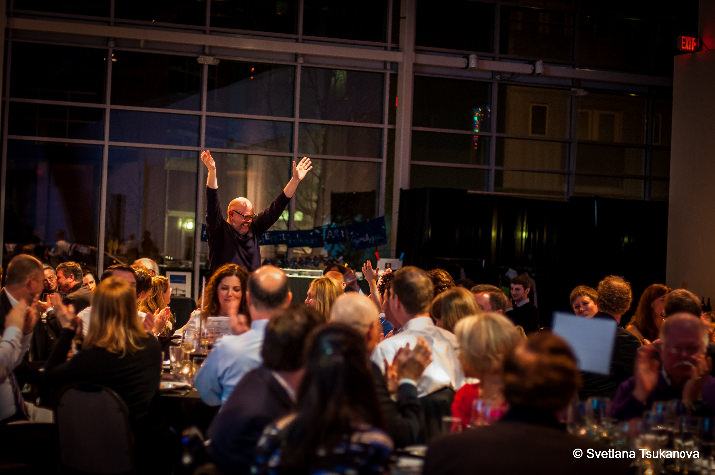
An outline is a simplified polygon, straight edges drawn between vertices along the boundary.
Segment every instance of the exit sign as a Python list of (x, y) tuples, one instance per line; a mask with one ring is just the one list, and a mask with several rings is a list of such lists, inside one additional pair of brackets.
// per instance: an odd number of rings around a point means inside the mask
[(697, 50), (698, 44), (697, 38), (688, 36), (679, 36), (677, 40), (677, 46), (679, 51), (684, 52), (693, 52)]

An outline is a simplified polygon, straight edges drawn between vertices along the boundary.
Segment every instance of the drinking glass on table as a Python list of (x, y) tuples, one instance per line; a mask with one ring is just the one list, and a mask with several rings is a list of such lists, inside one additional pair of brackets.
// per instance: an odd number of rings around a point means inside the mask
[[(681, 416), (673, 439), (673, 444), (676, 451), (687, 451), (692, 452), (700, 449), (699, 445), (703, 420), (701, 417), (686, 416)], [(675, 460), (676, 470), (683, 473), (687, 472), (692, 468), (692, 458), (678, 458)]]
[(472, 426), (480, 426), (489, 425), (501, 418), (501, 417), (506, 411), (506, 404), (502, 402), (485, 400), (480, 398), (473, 401), (471, 423)]
[(184, 359), (184, 351), (182, 346), (169, 346), (169, 353), (171, 368), (171, 373), (177, 373), (181, 364)]
[(610, 398), (604, 397), (589, 397), (586, 403), (586, 422), (590, 425), (598, 427), (602, 425), (610, 416)]
[(637, 468), (638, 473), (650, 473), (654, 474), (661, 473), (663, 469), (663, 459), (656, 457), (651, 457), (646, 455), (663, 448), (663, 442), (660, 436), (652, 430), (655, 427), (651, 418), (646, 416), (641, 420), (639, 432), (633, 440), (633, 446), (637, 457), (634, 463)]
[(612, 437), (612, 433), (616, 422), (610, 415), (611, 399), (606, 397), (591, 397), (586, 400), (585, 418), (587, 429), (587, 435), (594, 440), (609, 443)]
[(714, 431), (715, 425), (715, 417), (703, 417), (697, 442), (700, 458), (699, 464), (704, 473), (714, 473), (715, 465), (715, 435)]
[(441, 419), (441, 434), (459, 433), (463, 431), (464, 429), (461, 418), (457, 417), (447, 416), (443, 416)]
[(182, 347), (185, 355), (189, 357), (200, 349), (201, 340), (195, 329), (186, 329), (183, 336), (182, 341)]
[(209, 328), (205, 328), (202, 330), (201, 343), (201, 353), (207, 355), (212, 350), (216, 340), (219, 335), (213, 329)]
[(568, 408), (566, 416), (567, 418), (567, 429), (569, 433), (580, 436), (586, 436), (588, 429), (586, 422), (586, 402), (582, 401), (575, 397), (572, 401)]

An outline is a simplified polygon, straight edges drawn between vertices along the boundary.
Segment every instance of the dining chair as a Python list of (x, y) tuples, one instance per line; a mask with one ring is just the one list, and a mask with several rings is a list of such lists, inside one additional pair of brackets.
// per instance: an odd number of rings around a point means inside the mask
[(135, 473), (133, 435), (126, 404), (113, 390), (100, 385), (84, 383), (75, 383), (64, 388), (59, 396), (56, 408), (56, 424), (58, 432), (58, 443), (61, 469), (63, 473), (127, 474)]

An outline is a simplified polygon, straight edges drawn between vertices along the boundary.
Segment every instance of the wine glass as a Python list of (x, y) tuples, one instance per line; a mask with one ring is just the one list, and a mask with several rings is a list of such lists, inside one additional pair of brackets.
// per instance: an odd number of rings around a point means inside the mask
[(575, 397), (574, 399), (568, 408), (567, 419), (567, 429), (569, 433), (580, 436), (586, 436), (588, 429), (586, 422), (586, 403)]
[(201, 341), (197, 336), (196, 331), (192, 329), (186, 329), (183, 336), (182, 343), (182, 347), (184, 351), (184, 354), (190, 358), (199, 349)]

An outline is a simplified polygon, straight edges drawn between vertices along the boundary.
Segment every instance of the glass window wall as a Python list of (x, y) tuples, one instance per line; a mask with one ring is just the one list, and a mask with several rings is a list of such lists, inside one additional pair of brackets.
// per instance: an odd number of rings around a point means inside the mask
[(334, 69), (315, 68), (303, 67), (302, 72), (300, 107), (300, 114), (301, 118), (366, 123), (378, 123), (382, 121), (383, 107), (384, 74), (380, 73)]
[(12, 65), (10, 79), (10, 96), (16, 98), (38, 99), (92, 103), (104, 103), (107, 49), (84, 48), (32, 43), (13, 42), (11, 48), (11, 57)]
[(196, 223), (196, 190), (198, 162), (197, 154), (183, 151), (118, 147), (109, 147), (105, 247), (109, 253), (129, 263), (140, 257), (149, 257), (160, 263), (169, 264), (173, 267), (192, 267), (194, 234)]
[[(64, 260), (71, 259), (92, 267), (97, 265), (97, 245), (99, 232), (102, 146), (65, 143), (46, 143), (16, 140), (9, 140), (7, 146), (7, 172), (6, 181), (3, 185), (6, 199), (4, 234), (4, 264), (16, 253), (27, 252), (41, 259), (56, 264)], [(62, 252), (55, 247), (60, 235), (71, 245), (68, 253)]]
[(117, 105), (189, 110), (199, 110), (200, 104), (201, 65), (196, 61), (196, 57), (191, 57), (120, 51), (114, 51), (112, 58), (112, 104)]
[(207, 94), (207, 111), (214, 112), (282, 117), (293, 117), (294, 107), (295, 67), (286, 65), (252, 62), (245, 62), (222, 60), (218, 65), (209, 67)]
[(10, 115), (12, 119), (7, 126), (10, 135), (62, 138), (69, 139), (103, 140), (104, 132), (104, 110), (96, 108), (74, 107), (32, 103), (15, 103), (10, 104)]

